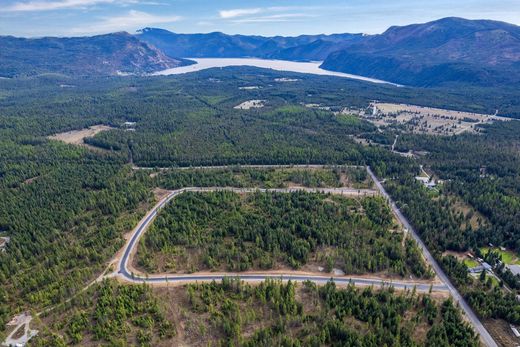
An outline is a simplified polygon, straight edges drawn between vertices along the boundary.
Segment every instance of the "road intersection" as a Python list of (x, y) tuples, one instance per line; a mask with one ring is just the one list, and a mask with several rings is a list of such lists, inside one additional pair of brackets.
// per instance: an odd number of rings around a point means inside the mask
[[(339, 284), (349, 284), (371, 286), (392, 286), (398, 289), (410, 289), (414, 288), (418, 291), (436, 291), (449, 292), (454, 299), (459, 305), (485, 345), (491, 347), (499, 347), (470, 307), (428, 250), (412, 226), (386, 191), (371, 169), (367, 166), (367, 171), (377, 187), (377, 191), (369, 189), (335, 188), (307, 188), (303, 187), (267, 189), (257, 188), (211, 187), (189, 187), (172, 191), (152, 208), (139, 223), (124, 246), (122, 255), (118, 262), (116, 272), (106, 275), (106, 277), (117, 277), (127, 282), (156, 284), (165, 283), (185, 283), (201, 281), (217, 281), (227, 277), (239, 278), (249, 282), (262, 281), (269, 278), (276, 278), (284, 280), (305, 281), (310, 281), (321, 284), (331, 280)], [(346, 276), (332, 276), (306, 275), (290, 273), (264, 273), (254, 274), (232, 273), (150, 275), (142, 276), (131, 271), (128, 267), (139, 240), (162, 208), (178, 195), (188, 191), (199, 192), (210, 192), (219, 190), (233, 191), (238, 193), (267, 192), (289, 193), (298, 191), (315, 192), (356, 196), (370, 196), (381, 194), (387, 200), (395, 215), (416, 241), (425, 258), (431, 265), (436, 274), (442, 283), (430, 283), (407, 281), (389, 281), (382, 279)], [(284, 167), (315, 168), (334, 167), (323, 165), (250, 165), (241, 167), (262, 168), (280, 168)], [(232, 166), (221, 167), (213, 166), (211, 167), (194, 167), (190, 169), (218, 169), (231, 168)]]

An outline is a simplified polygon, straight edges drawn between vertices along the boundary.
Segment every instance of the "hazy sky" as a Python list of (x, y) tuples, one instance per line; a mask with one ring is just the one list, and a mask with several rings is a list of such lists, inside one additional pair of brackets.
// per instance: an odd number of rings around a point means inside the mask
[(75, 36), (97, 34), (124, 30), (132, 33), (137, 29), (148, 26), (164, 28), (172, 31), (184, 33), (219, 31), (232, 34), (288, 35), (347, 32), (380, 33), (390, 26), (424, 22), (448, 16), (456, 16), (474, 19), (492, 19), (505, 21), (520, 25), (520, 0), (342, 0), (302, 0), (296, 1), (272, 0), (111, 0), (0, 0), (0, 35), (33, 36), (55, 35), (62, 36)]

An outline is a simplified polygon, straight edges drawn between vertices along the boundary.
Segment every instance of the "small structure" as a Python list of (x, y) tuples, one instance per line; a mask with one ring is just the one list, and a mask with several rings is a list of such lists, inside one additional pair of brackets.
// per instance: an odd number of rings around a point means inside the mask
[(416, 176), (415, 179), (420, 182), (426, 187), (430, 189), (431, 189), (437, 186), (437, 183), (432, 179), (429, 178), (431, 177)]
[(509, 265), (506, 265), (506, 268), (510, 270), (512, 274), (516, 276), (516, 275), (520, 275), (520, 265), (511, 264), (507, 264)]
[(125, 121), (122, 126), (125, 130), (126, 131), (135, 131), (136, 122), (129, 121)]
[(520, 338), (520, 333), (517, 328), (512, 325), (510, 325), (510, 327), (512, 331), (515, 336), (515, 337)]
[(484, 271), (492, 272), (492, 266), (486, 262), (483, 262), (481, 261), (480, 265), (475, 266), (468, 269), (469, 273), (475, 274)]
[(479, 265), (468, 269), (469, 272), (474, 274), (482, 272), (484, 269), (485, 268), (481, 265)]
[(483, 261), (482, 266), (486, 271), (490, 271), (492, 270), (492, 266), (486, 262), (484, 262)]

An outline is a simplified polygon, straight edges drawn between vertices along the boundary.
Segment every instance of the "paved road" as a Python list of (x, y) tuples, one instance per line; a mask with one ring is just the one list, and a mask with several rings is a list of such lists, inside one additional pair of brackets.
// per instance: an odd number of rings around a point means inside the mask
[(228, 187), (224, 188), (213, 187), (209, 188), (185, 188), (174, 191), (160, 201), (139, 223), (125, 246), (121, 259), (119, 263), (116, 275), (121, 277), (127, 281), (139, 283), (162, 283), (185, 282), (220, 280), (225, 277), (239, 278), (246, 281), (262, 281), (269, 278), (276, 278), (285, 280), (304, 281), (308, 280), (318, 283), (325, 283), (331, 279), (338, 283), (351, 283), (359, 285), (371, 285), (378, 286), (391, 285), (396, 288), (403, 289), (411, 289), (415, 287), (419, 291), (427, 292), (431, 289), (435, 291), (446, 291), (449, 289), (443, 284), (436, 284), (432, 285), (423, 282), (401, 281), (386, 281), (378, 279), (344, 276), (320, 276), (296, 274), (289, 273), (285, 274), (274, 273), (250, 274), (235, 273), (199, 275), (194, 274), (180, 275), (169, 275), (151, 276), (143, 277), (132, 273), (128, 268), (128, 263), (132, 253), (138, 241), (152, 222), (159, 211), (170, 201), (183, 192), (190, 191), (205, 192), (209, 191), (224, 190), (238, 192), (268, 191), (279, 192), (309, 191), (316, 192), (327, 192), (335, 194), (353, 194), (358, 195), (358, 190), (347, 188), (330, 188), (326, 189), (312, 188), (272, 189), (240, 188), (234, 188)]
[(499, 347), (493, 339), (474, 312), (451, 282), (448, 277), (431, 254), (407, 219), (396, 205), (384, 188), (371, 169), (367, 166), (367, 170), (370, 175), (383, 196), (387, 199), (394, 212), (405, 228), (407, 228), (409, 232), (415, 240), (422, 251), (424, 256), (432, 266), (437, 275), (441, 280), (446, 285), (455, 301), (457, 302), (464, 311), (474, 328), (480, 335), (482, 341), (489, 347)]
[(303, 164), (291, 165), (277, 164), (255, 165), (244, 165), (236, 164), (234, 165), (210, 166), (201, 166), (161, 167), (147, 167), (133, 166), (134, 170), (188, 170), (225, 169), (242, 168), (269, 169), (292, 168), (305, 169), (310, 169), (333, 168), (365, 168), (365, 166), (353, 165), (332, 165), (310, 164)]

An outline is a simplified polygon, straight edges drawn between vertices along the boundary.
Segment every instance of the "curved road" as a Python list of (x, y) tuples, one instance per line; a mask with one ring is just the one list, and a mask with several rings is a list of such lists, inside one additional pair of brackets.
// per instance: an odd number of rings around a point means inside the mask
[(482, 341), (489, 347), (498, 347), (497, 343), (494, 340), (474, 312), (451, 282), (448, 277), (444, 272), (409, 222), (386, 191), (371, 169), (367, 166), (367, 171), (372, 178), (381, 194), (386, 198), (394, 212), (405, 228), (407, 228), (409, 232), (415, 240), (422, 252), (424, 256), (432, 266), (434, 270), (441, 280), (447, 287), (453, 297), (463, 310), (473, 326), (480, 336)]
[(216, 187), (203, 188), (191, 187), (173, 191), (160, 201), (140, 222), (125, 245), (122, 257), (118, 265), (117, 275), (127, 281), (138, 283), (164, 283), (220, 280), (226, 277), (239, 278), (246, 281), (262, 281), (269, 278), (274, 278), (286, 280), (303, 281), (309, 280), (318, 283), (325, 283), (331, 279), (338, 283), (344, 284), (351, 283), (358, 285), (370, 285), (379, 286), (390, 285), (399, 289), (411, 289), (415, 287), (418, 291), (426, 292), (430, 290), (439, 291), (446, 291), (449, 289), (443, 284), (432, 284), (421, 282), (393, 281), (386, 281), (378, 279), (344, 276), (327, 276), (296, 274), (273, 274), (267, 273), (263, 274), (221, 273), (199, 275), (195, 274), (177, 275), (161, 275), (144, 277), (133, 273), (127, 268), (132, 254), (140, 238), (145, 232), (156, 216), (159, 211), (170, 201), (180, 194), (189, 191), (204, 192), (224, 190), (240, 193), (248, 193), (257, 191), (266, 192), (291, 192), (302, 191), (361, 196), (378, 194), (378, 192), (373, 190), (362, 190), (347, 188), (297, 188), (275, 189)]
[[(135, 248), (138, 241), (161, 209), (170, 201), (178, 195), (188, 191), (205, 192), (221, 190), (232, 191), (240, 193), (247, 193), (256, 191), (267, 192), (292, 192), (301, 191), (351, 195), (374, 195), (378, 192), (369, 189), (361, 190), (349, 188), (285, 188), (276, 189), (215, 187), (201, 188), (197, 187), (185, 188), (173, 191), (159, 202), (138, 224), (124, 248), (123, 255), (119, 263), (116, 275), (129, 282), (162, 283), (221, 280), (225, 277), (233, 277), (248, 281), (262, 281), (269, 278), (275, 278), (287, 280), (302, 281), (309, 280), (318, 283), (324, 283), (331, 280), (337, 283), (352, 283), (358, 285), (368, 285), (381, 286), (390, 285), (399, 289), (410, 289), (414, 287), (420, 291), (427, 291), (431, 289), (437, 291), (449, 291), (455, 300), (460, 306), (486, 346), (493, 347), (499, 347), (470, 307), (454, 286), (427, 248), (407, 219), (402, 213), (386, 191), (371, 169), (367, 166), (367, 171), (375, 183), (378, 190), (388, 201), (396, 216), (416, 241), (423, 254), (443, 283), (434, 285), (401, 281), (388, 282), (383, 280), (377, 279), (350, 277), (300, 275), (288, 274), (234, 274), (180, 275), (167, 275), (143, 277), (135, 274), (128, 270), (128, 263), (131, 255)], [(313, 166), (309, 165), (287, 167), (325, 167), (321, 165)], [(283, 167), (281, 166), (250, 166), (254, 167)]]

